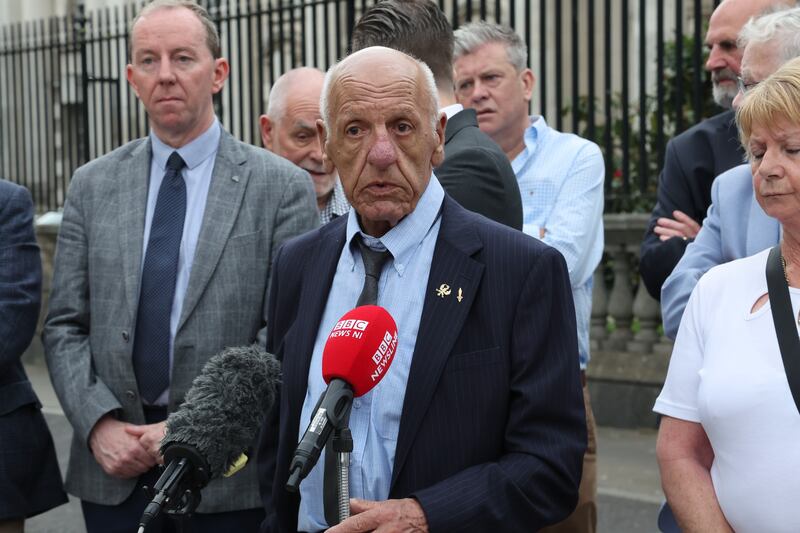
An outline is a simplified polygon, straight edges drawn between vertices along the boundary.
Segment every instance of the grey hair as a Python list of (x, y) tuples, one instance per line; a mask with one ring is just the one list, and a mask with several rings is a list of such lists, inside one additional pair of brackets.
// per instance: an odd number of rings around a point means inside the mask
[(454, 32), (455, 39), (454, 54), (454, 60), (474, 52), (478, 48), (489, 43), (499, 43), (504, 45), (509, 61), (519, 73), (528, 67), (528, 50), (521, 37), (512, 29), (506, 25), (493, 24), (483, 21), (478, 21), (464, 25)]
[(283, 118), (285, 111), (286, 99), (291, 90), (294, 79), (305, 73), (316, 72), (323, 77), (323, 72), (316, 68), (312, 67), (299, 67), (288, 71), (281, 75), (275, 82), (270, 89), (267, 106), (267, 116), (273, 121), (278, 121)]
[(143, 16), (161, 9), (185, 8), (191, 11), (198, 18), (202, 25), (206, 35), (206, 44), (214, 59), (221, 58), (221, 48), (219, 34), (216, 27), (207, 10), (196, 2), (191, 0), (153, 0), (142, 8), (131, 22), (129, 28), (129, 35), (128, 54), (132, 61), (133, 49), (133, 30), (135, 25)]
[[(431, 127), (435, 131), (437, 122), (439, 117), (439, 104), (438, 93), (432, 71), (425, 63), (402, 52), (396, 51), (402, 54), (415, 63), (422, 73), (426, 95), (431, 113)], [(320, 110), (326, 132), (330, 132), (330, 125), (331, 119), (328, 98), (332, 85), (338, 77), (342, 66), (348, 59), (347, 57), (330, 67), (325, 76), (320, 103)]]
[(737, 41), (738, 47), (742, 49), (751, 44), (764, 44), (770, 42), (777, 43), (780, 63), (783, 63), (800, 55), (800, 7), (793, 7), (768, 10), (765, 14), (751, 18), (741, 30)]

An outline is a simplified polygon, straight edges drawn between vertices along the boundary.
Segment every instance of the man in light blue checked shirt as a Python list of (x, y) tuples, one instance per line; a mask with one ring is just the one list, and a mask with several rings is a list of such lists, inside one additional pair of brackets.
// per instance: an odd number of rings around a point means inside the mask
[(572, 134), (561, 133), (548, 126), (543, 116), (527, 116), (536, 78), (528, 67), (527, 50), (521, 38), (510, 28), (484, 22), (467, 24), (455, 32), (455, 84), (458, 101), (465, 107), (476, 109), (480, 129), (489, 135), (504, 151), (512, 164), (522, 196), (524, 232), (545, 242), (560, 251), (566, 259), (575, 307), (580, 360), (589, 434), (589, 446), (586, 454), (578, 508), (568, 519), (547, 531), (596, 531), (596, 452), (594, 444), (594, 423), (585, 382), (585, 369), (589, 359), (589, 326), (592, 296), (592, 276), (601, 259), (603, 248), (603, 199), (604, 166), (601, 152), (596, 144)]

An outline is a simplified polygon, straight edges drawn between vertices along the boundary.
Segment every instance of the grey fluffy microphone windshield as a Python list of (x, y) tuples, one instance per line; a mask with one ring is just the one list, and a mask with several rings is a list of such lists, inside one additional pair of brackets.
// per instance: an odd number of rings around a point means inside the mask
[(247, 347), (227, 348), (210, 359), (195, 379), (180, 408), (169, 416), (166, 423), (166, 434), (161, 443), (161, 451), (167, 466), (154, 487), (148, 490), (152, 501), (147, 505), (140, 521), (140, 533), (162, 510), (175, 515), (187, 515), (192, 513), (200, 502), (200, 491), (209, 481), (243, 466), (240, 458), (253, 443), (265, 416), (274, 402), (280, 377), (280, 363), (257, 344)]
[(209, 360), (200, 375), (196, 377), (181, 407), (168, 417), (166, 435), (161, 444), (161, 451), (167, 457), (172, 446), (181, 444), (194, 446), (208, 463), (210, 478), (218, 478), (231, 467), (245, 450), (252, 445), (264, 417), (273, 404), (280, 375), (280, 363), (257, 344), (247, 347), (227, 348)]

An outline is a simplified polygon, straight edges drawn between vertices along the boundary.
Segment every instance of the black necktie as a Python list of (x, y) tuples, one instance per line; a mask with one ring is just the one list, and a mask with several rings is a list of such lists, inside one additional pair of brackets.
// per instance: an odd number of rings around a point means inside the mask
[(356, 306), (369, 305), (377, 305), (378, 284), (383, 266), (386, 262), (391, 257), (391, 253), (387, 250), (381, 251), (376, 251), (370, 248), (360, 239), (357, 240), (360, 249), (365, 271), (365, 277), (362, 290), (357, 302)]
[(151, 405), (169, 385), (170, 318), (175, 293), (180, 247), (186, 210), (186, 186), (180, 171), (186, 164), (177, 152), (173, 152), (167, 162), (165, 175), (160, 187), (152, 220), (142, 273), (133, 350), (133, 365), (141, 396)]
[[(365, 271), (364, 283), (359, 297), (356, 306), (369, 305), (377, 305), (378, 285), (382, 269), (385, 264), (392, 255), (388, 250), (376, 251), (368, 247), (358, 236), (357, 241), (360, 249)], [(332, 438), (326, 445), (324, 469), (323, 499), (325, 519), (328, 525), (332, 526), (339, 523), (338, 514), (338, 474), (337, 453), (332, 449)]]

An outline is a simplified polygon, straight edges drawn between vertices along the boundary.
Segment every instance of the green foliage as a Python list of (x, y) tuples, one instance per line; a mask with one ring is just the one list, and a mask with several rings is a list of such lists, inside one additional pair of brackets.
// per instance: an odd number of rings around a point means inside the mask
[[(594, 137), (589, 135), (588, 126), (589, 98), (585, 96), (580, 97), (574, 109), (581, 125), (581, 135), (594, 141), (601, 147), (605, 162), (610, 163), (611, 173), (605, 177), (610, 183), (610, 190), (606, 199), (606, 212), (650, 212), (654, 206), (661, 154), (668, 140), (677, 133), (677, 116), (682, 117), (682, 125), (684, 129), (705, 118), (718, 113), (719, 109), (713, 101), (711, 83), (708, 74), (702, 77), (701, 93), (704, 97), (700, 114), (695, 113), (693, 100), (695, 67), (694, 63), (695, 43), (693, 36), (683, 36), (680, 76), (676, 68), (678, 49), (674, 40), (664, 44), (664, 68), (660, 79), (655, 82), (663, 87), (663, 122), (659, 128), (657, 94), (647, 94), (643, 105), (638, 101), (629, 101), (627, 106), (623, 105), (621, 94), (617, 92), (612, 95), (610, 105), (612, 120), (610, 125), (605, 124), (604, 103), (600, 98), (594, 98), (595, 124)], [(628, 130), (628, 169), (624, 168), (623, 133), (627, 121)], [(610, 128), (611, 150), (606, 150), (606, 127)], [(646, 117), (644, 134), (640, 129), (640, 116), (643, 109)], [(641, 165), (640, 144), (645, 148), (645, 162)], [(572, 109), (568, 106), (562, 110), (562, 116), (570, 113)], [(626, 192), (624, 176), (627, 172), (629, 187)], [(702, 70), (705, 60), (705, 52), (699, 63)]]

